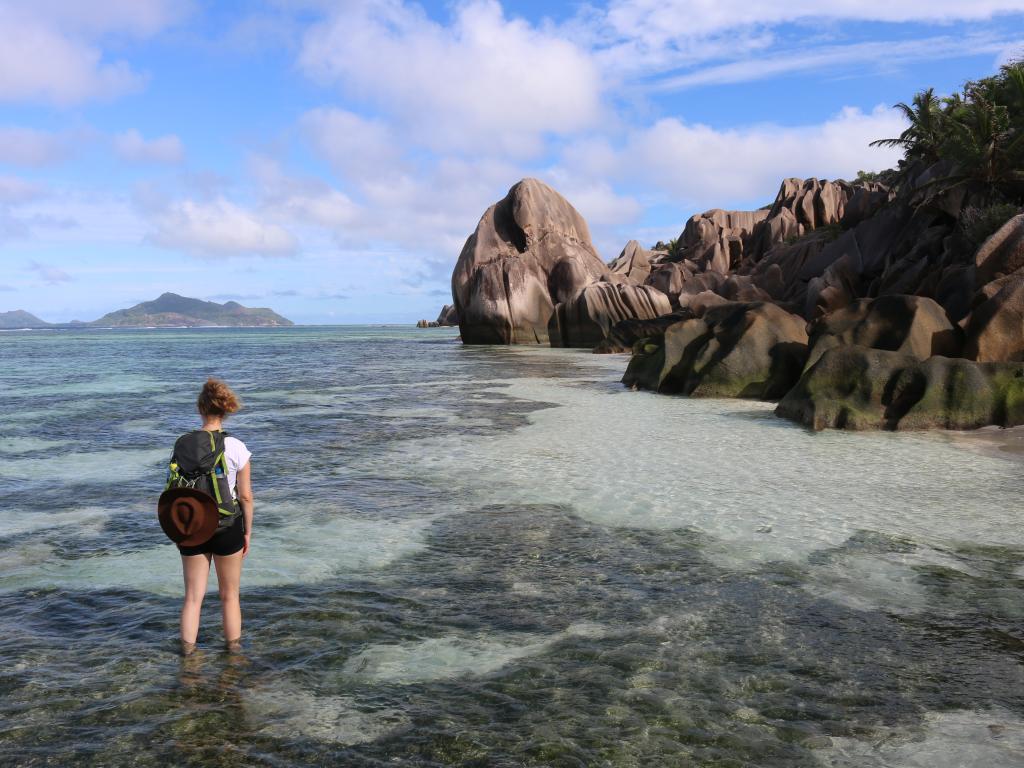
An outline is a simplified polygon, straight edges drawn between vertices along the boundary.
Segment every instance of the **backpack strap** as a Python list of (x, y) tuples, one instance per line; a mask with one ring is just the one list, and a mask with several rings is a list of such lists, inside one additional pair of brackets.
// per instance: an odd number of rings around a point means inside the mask
[(219, 508), (223, 508), (223, 500), (220, 490), (220, 485), (217, 479), (216, 471), (219, 464), (224, 470), (226, 476), (227, 472), (224, 454), (223, 436), (218, 440), (212, 430), (208, 432), (212, 452), (218, 455), (209, 473), (210, 479), (210, 483), (213, 488), (217, 504)]

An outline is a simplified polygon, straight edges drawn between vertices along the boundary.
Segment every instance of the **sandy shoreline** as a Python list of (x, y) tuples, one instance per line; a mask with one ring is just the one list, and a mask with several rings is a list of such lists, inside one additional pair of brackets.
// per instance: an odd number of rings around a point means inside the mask
[(994, 426), (988, 426), (969, 431), (949, 431), (945, 433), (950, 441), (962, 447), (982, 453), (1007, 459), (1024, 462), (1024, 426), (1005, 428)]

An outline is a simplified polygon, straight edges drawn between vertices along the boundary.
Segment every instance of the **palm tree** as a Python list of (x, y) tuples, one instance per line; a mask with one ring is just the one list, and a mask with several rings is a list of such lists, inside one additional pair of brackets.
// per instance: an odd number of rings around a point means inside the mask
[(871, 146), (895, 146), (905, 150), (899, 176), (904, 177), (923, 162), (929, 165), (942, 160), (945, 175), (927, 182), (922, 188), (943, 191), (968, 183), (980, 193), (983, 189), (994, 199), (1024, 202), (1024, 61), (1015, 61), (1001, 67), (998, 74), (966, 83), (960, 92), (939, 100), (930, 88), (917, 94), (910, 105), (902, 103), (895, 105), (907, 119), (909, 124), (899, 137), (874, 141)]
[(930, 163), (937, 162), (940, 158), (940, 149), (942, 144), (944, 115), (940, 101), (934, 94), (934, 89), (930, 88), (915, 95), (911, 105), (901, 102), (893, 106), (902, 112), (910, 124), (898, 137), (878, 140), (871, 142), (870, 146), (879, 146), (900, 147), (904, 149), (906, 159), (920, 159)]

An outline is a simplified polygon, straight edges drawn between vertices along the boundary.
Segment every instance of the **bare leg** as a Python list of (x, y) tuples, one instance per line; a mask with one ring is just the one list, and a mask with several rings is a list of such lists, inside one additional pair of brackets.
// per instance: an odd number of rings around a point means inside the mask
[(241, 638), (240, 583), (240, 577), (242, 568), (243, 554), (240, 550), (238, 553), (228, 556), (214, 556), (221, 605), (224, 635), (229, 650), (237, 650), (238, 642)]
[(187, 654), (194, 646), (197, 638), (202, 604), (206, 592), (211, 559), (211, 555), (181, 556), (185, 586), (185, 595), (181, 613), (181, 638), (183, 649)]

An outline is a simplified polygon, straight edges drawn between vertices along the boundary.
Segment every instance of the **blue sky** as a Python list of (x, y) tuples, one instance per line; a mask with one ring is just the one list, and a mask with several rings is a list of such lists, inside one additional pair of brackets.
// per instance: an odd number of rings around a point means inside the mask
[(607, 3), (338, 1), (186, 2), (179, 0), (0, 0), (0, 310), (25, 309), (51, 321), (87, 320), (166, 292), (272, 308), (304, 323), (405, 322), (434, 317), (449, 297), (449, 276), (460, 249), (484, 210), (522, 176), (538, 176), (559, 190), (586, 216), (602, 257), (612, 259), (629, 238), (651, 243), (677, 235), (690, 215), (712, 207), (749, 208), (770, 202), (784, 176), (848, 177), (894, 164), (893, 151), (867, 147), (871, 139), (898, 134), (902, 124), (890, 106), (929, 85), (946, 94), (1024, 51), (1024, 0), (894, 0), (884, 3), (824, 0), (763, 3), (735, 0), (613, 0)]

